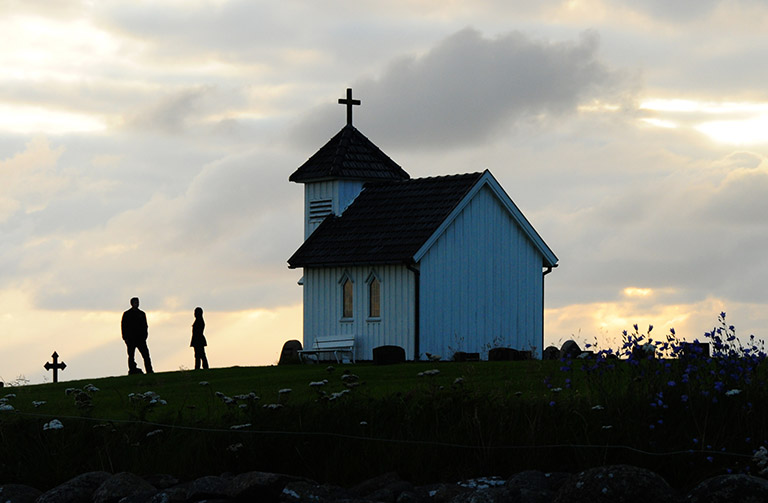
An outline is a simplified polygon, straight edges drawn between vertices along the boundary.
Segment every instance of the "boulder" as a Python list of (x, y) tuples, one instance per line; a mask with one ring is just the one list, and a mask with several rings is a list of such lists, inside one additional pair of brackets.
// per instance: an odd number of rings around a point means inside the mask
[(42, 493), (40, 490), (26, 485), (18, 484), (6, 484), (4, 485), (0, 485), (0, 502), (5, 502), (9, 501), (13, 503), (34, 503)]
[(573, 476), (563, 484), (554, 501), (558, 503), (597, 503), (601, 502), (620, 503), (671, 503), (676, 500), (672, 489), (660, 475), (642, 468), (626, 465), (610, 465), (590, 469)]
[(731, 474), (718, 476), (705, 480), (697, 485), (687, 496), (686, 502), (693, 503), (724, 503), (728, 502), (755, 503), (768, 501), (768, 481), (762, 478), (743, 474)]
[(99, 487), (104, 482), (112, 476), (110, 473), (102, 471), (93, 471), (84, 473), (70, 480), (43, 493), (37, 500), (38, 503), (69, 503), (90, 502), (94, 493)]
[(218, 476), (204, 476), (193, 481), (187, 488), (187, 492), (186, 497), (188, 501), (192, 502), (204, 500), (219, 499), (224, 499), (228, 498), (231, 491), (231, 480)]
[(377, 365), (384, 365), (401, 363), (405, 363), (405, 351), (402, 347), (394, 345), (384, 345), (373, 348), (373, 363)]
[(281, 501), (296, 502), (330, 502), (349, 498), (348, 492), (342, 488), (328, 484), (320, 485), (314, 482), (303, 480), (289, 482), (282, 490), (281, 495)]
[(283, 490), (289, 483), (296, 482), (301, 482), (314, 483), (303, 478), (294, 476), (274, 473), (256, 471), (252, 471), (235, 476), (229, 483), (228, 495), (232, 498), (244, 501), (278, 501)]
[(92, 497), (93, 503), (116, 503), (124, 498), (140, 494), (152, 495), (158, 490), (148, 482), (140, 477), (131, 473), (122, 472), (114, 475), (103, 482), (95, 491)]
[(303, 349), (301, 341), (296, 340), (289, 340), (284, 343), (278, 365), (292, 364), (296, 364), (300, 363), (300, 359), (298, 351)]

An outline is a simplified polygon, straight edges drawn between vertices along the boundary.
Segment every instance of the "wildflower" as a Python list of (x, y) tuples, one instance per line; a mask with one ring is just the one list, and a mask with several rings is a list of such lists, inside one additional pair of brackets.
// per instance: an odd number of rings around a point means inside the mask
[(12, 393), (7, 393), (4, 398), (8, 399), (12, 398), (16, 398), (16, 394)]
[(768, 474), (768, 450), (765, 446), (761, 446), (753, 455), (753, 462), (755, 462), (761, 470), (759, 473), (762, 475)]
[(459, 377), (454, 380), (453, 384), (458, 386), (459, 385), (463, 385), (464, 383), (464, 379), (463, 377)]
[(47, 403), (46, 401), (33, 401), (32, 403), (35, 408), (39, 407)]
[(45, 423), (43, 427), (43, 430), (56, 430), (63, 429), (63, 425), (58, 419), (54, 419), (49, 422), (50, 423)]
[(600, 405), (596, 405), (592, 407), (592, 410), (604, 410), (604, 407)]
[(242, 448), (244, 444), (240, 443), (234, 443), (236, 444), (232, 444), (227, 447), (227, 451), (232, 452), (236, 452)]
[(5, 403), (1, 403), (3, 404), (0, 404), (0, 411), (11, 411), (15, 410), (13, 406), (9, 404)]
[(681, 401), (685, 403), (686, 402), (687, 402), (689, 398), (687, 394), (683, 394), (682, 396), (681, 394)]
[(281, 389), (277, 392), (281, 395), (287, 394), (293, 391), (289, 388), (283, 388), (285, 389)]
[(676, 386), (676, 382), (673, 380), (669, 380), (671, 381), (668, 381), (667, 385), (670, 387), (674, 387)]
[(314, 381), (309, 383), (309, 386), (312, 387), (317, 387), (324, 386), (329, 381), (325, 380), (322, 380), (324, 381)]
[(281, 404), (271, 403), (273, 404), (267, 404), (263, 405), (263, 408), (271, 410), (275, 410), (279, 409), (283, 407), (283, 405)]
[(558, 392), (562, 391), (562, 388), (559, 387), (551, 389), (552, 392)]
[(209, 386), (209, 382), (207, 381), (200, 381), (199, 384), (201, 386)]
[(549, 404), (550, 407), (554, 407), (556, 404), (556, 402), (554, 401), (550, 401)]
[(742, 392), (738, 389), (732, 389), (725, 392), (726, 397), (727, 396), (734, 396)]
[(248, 428), (252, 426), (251, 423), (245, 423), (247, 424), (235, 425), (231, 426), (230, 429), (232, 430), (236, 430)]
[(89, 392), (97, 392), (101, 390), (90, 383), (85, 386), (84, 386), (83, 390)]
[(366, 426), (369, 424), (365, 421), (360, 421), (360, 426)]
[(163, 433), (163, 430), (161, 429), (157, 429), (147, 433), (146, 436), (147, 438)]
[(612, 429), (612, 425), (603, 425), (601, 428), (604, 430), (608, 430)]

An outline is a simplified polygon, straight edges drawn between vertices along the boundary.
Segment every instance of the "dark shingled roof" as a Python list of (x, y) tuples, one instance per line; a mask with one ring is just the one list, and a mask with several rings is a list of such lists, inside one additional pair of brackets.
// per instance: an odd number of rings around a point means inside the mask
[(289, 177), (289, 181), (301, 183), (326, 179), (348, 179), (372, 181), (377, 180), (402, 180), (411, 178), (406, 172), (352, 125), (346, 125), (332, 138)]
[(437, 229), (481, 177), (483, 173), (467, 174), (386, 182), (367, 183), (359, 195), (340, 217), (332, 215), (325, 219), (288, 261), (290, 268), (303, 267), (366, 264), (393, 264), (410, 262), (415, 254)]

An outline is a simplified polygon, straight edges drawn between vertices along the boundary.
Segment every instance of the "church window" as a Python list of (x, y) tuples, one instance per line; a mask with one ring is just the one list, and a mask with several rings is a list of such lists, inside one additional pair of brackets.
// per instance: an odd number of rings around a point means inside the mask
[(374, 276), (369, 283), (369, 314), (368, 312), (370, 318), (380, 318), (380, 283), (379, 279)]
[(353, 318), (353, 283), (349, 278), (345, 278), (342, 285), (343, 307), (343, 318)]

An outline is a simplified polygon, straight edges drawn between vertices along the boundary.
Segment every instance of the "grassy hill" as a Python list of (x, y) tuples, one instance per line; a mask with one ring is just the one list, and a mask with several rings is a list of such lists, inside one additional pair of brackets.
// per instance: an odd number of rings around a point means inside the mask
[(758, 361), (747, 375), (733, 376), (740, 387), (715, 378), (723, 368), (718, 360), (701, 360), (693, 373), (690, 361), (658, 360), (635, 362), (602, 360), (597, 361), (541, 362), (410, 363), (388, 366), (358, 365), (304, 365), (183, 371), (5, 388), (0, 395), (0, 439), (0, 482), (24, 482), (44, 489), (86, 470), (129, 471), (137, 473), (170, 473), (181, 477), (259, 470), (297, 474), (345, 485), (392, 469), (415, 482), (454, 480), (479, 475), (506, 475), (526, 469), (571, 471), (605, 463), (627, 463), (650, 467), (678, 485), (728, 470), (759, 470), (751, 455), (768, 440), (768, 401), (762, 364)]

